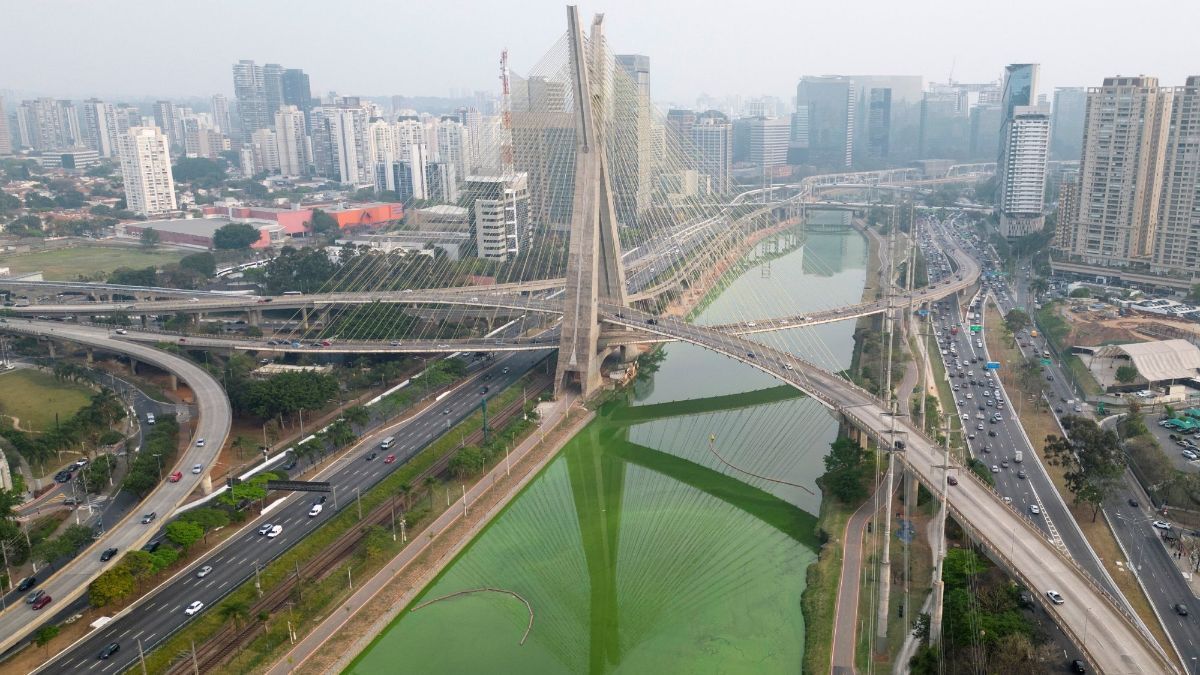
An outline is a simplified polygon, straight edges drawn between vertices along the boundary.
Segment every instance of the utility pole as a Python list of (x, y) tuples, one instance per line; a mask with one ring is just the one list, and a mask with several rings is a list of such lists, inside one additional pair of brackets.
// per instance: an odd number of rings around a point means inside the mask
[[(876, 624), (876, 652), (887, 651), (887, 631), (889, 612), (891, 574), (890, 569), (891, 506), (893, 499), (892, 489), (894, 466), (893, 447), (878, 448), (888, 453), (888, 468), (881, 491), (885, 502), (877, 512), (883, 519), (884, 527), (881, 559), (879, 573), (879, 601)], [(887, 311), (884, 316), (887, 350), (884, 397), (891, 418), (889, 443), (895, 444), (896, 398), (892, 393), (892, 371), (896, 318), (893, 304), (894, 262), (894, 247), (896, 227), (895, 209), (893, 207), (889, 240), (888, 273), (886, 289), (887, 296)]]
[(943, 579), (943, 564), (946, 552), (945, 537), (945, 529), (948, 505), (949, 440), (950, 430), (949, 417), (945, 418), (941, 490), (941, 508), (938, 515), (936, 562), (934, 571), (933, 590), (934, 595), (930, 623), (930, 643), (935, 644), (940, 641), (943, 610), (944, 588)]
[(137, 641), (139, 654), (140, 666), (141, 664), (142, 675), (147, 675), (147, 669), (145, 661), (144, 653), (140, 637)]

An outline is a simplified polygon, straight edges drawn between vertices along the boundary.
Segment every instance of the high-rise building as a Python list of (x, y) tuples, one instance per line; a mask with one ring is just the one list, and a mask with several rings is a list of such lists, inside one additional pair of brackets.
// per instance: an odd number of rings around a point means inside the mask
[(226, 149), (226, 137), (218, 131), (210, 127), (207, 119), (196, 115), (188, 115), (182, 119), (184, 152), (187, 157), (215, 158)]
[(294, 106), (307, 116), (313, 105), (309, 76), (302, 69), (285, 69), (282, 76), (282, 92), (283, 104)]
[(163, 214), (177, 209), (167, 136), (156, 127), (132, 127), (122, 136), (119, 153), (128, 209), (136, 213), (149, 217)]
[(1037, 101), (1036, 97), (1039, 71), (1039, 64), (1011, 64), (1005, 67), (1005, 76), (1002, 88), (1000, 103), (1002, 107), (1002, 126), (1010, 120), (1017, 106), (1035, 106)]
[(532, 227), (529, 219), (527, 175), (521, 173), (504, 175), (490, 175), (468, 176), (465, 181), (465, 191), (467, 195), (468, 221), (475, 239), (477, 256), (483, 259), (504, 262), (518, 255), (527, 248), (532, 237)]
[(624, 54), (615, 56), (617, 71), (613, 75), (611, 103), (613, 131), (610, 135), (611, 150), (624, 160), (611, 165), (615, 209), (618, 222), (632, 226), (638, 223), (651, 206), (652, 171), (654, 159), (651, 146), (652, 109), (650, 87), (649, 56), (635, 54)]
[(1200, 76), (1190, 76), (1184, 86), (1175, 88), (1172, 96), (1170, 119), (1166, 134), (1161, 193), (1157, 214), (1157, 225), (1154, 235), (1152, 270), (1166, 272), (1185, 272), (1192, 276), (1200, 271)]
[(287, 177), (298, 177), (304, 175), (308, 164), (307, 138), (305, 117), (303, 112), (294, 105), (284, 105), (275, 114), (275, 135), (280, 175)]
[(176, 110), (173, 102), (164, 100), (155, 101), (153, 110), (155, 123), (167, 136), (169, 143), (172, 147), (183, 145), (182, 135), (176, 127)]
[(78, 117), (70, 119), (71, 114), (75, 112), (69, 101), (61, 101), (44, 97), (36, 99), (23, 101), (20, 105), (17, 116), (19, 141), (22, 146), (41, 151), (74, 147), (80, 138)]
[(114, 155), (118, 139), (118, 132), (115, 111), (112, 104), (94, 98), (83, 101), (81, 111), (81, 122), (84, 145), (97, 151), (100, 157), (110, 157)]
[(892, 92), (891, 88), (871, 88), (868, 95), (868, 112), (866, 121), (867, 157), (876, 160), (886, 159), (889, 155), (891, 122), (891, 104)]
[(751, 118), (748, 123), (749, 129), (749, 162), (764, 169), (787, 164), (789, 160), (789, 140), (792, 136), (792, 123), (786, 118)]
[(1079, 171), (1064, 172), (1059, 184), (1059, 197), (1056, 211), (1057, 223), (1053, 247), (1060, 251), (1071, 251), (1075, 248), (1074, 237), (1077, 230), (1073, 225), (1077, 220), (1079, 191)]
[(211, 99), (212, 116), (214, 122), (215, 130), (226, 135), (231, 135), (233, 131), (232, 123), (229, 111), (228, 99), (223, 94), (216, 94)]
[(246, 142), (255, 130), (268, 127), (272, 118), (268, 115), (267, 98), (264, 83), (264, 70), (252, 60), (242, 60), (232, 66), (234, 90), (241, 127), (241, 138)]
[(1053, 159), (1070, 161), (1079, 159), (1082, 151), (1083, 126), (1087, 102), (1087, 92), (1085, 87), (1057, 87), (1054, 93), (1051, 129), (1051, 155)]
[(999, 184), (997, 205), (1000, 217), (1000, 234), (1009, 238), (1015, 238), (1041, 231), (1044, 226), (1044, 198), (1050, 137), (1050, 112), (1048, 107), (1032, 106), (1016, 106), (1007, 128), (1003, 156), (1005, 164), (997, 169), (1001, 179)]
[(278, 173), (280, 169), (280, 162), (278, 152), (278, 143), (275, 132), (270, 129), (258, 129), (251, 136), (251, 145), (254, 155), (255, 173), (264, 172), (272, 174)]
[(347, 185), (357, 185), (365, 182), (374, 183), (373, 169), (368, 158), (367, 129), (369, 119), (366, 109), (358, 105), (356, 100), (344, 99), (341, 103), (342, 107), (327, 109), (328, 135), (331, 157), (338, 182)]
[(666, 122), (668, 128), (673, 130), (674, 134), (679, 138), (690, 138), (692, 126), (696, 123), (696, 114), (693, 110), (672, 108), (667, 111)]
[(5, 108), (3, 96), (0, 96), (0, 156), (9, 155), (13, 154), (12, 138), (9, 123), (8, 115)]
[(712, 190), (721, 193), (729, 192), (731, 186), (733, 143), (733, 129), (728, 117), (722, 113), (714, 110), (710, 110), (697, 117), (692, 129), (691, 140), (695, 147), (696, 155), (695, 169), (709, 177)]
[[(140, 126), (145, 126), (144, 120), (140, 110), (133, 106), (123, 103), (118, 103), (114, 109), (116, 117), (116, 123), (117, 131), (119, 136), (124, 136), (129, 129)], [(119, 152), (120, 143), (116, 143), (114, 150)]]
[(1000, 132), (1001, 120), (1001, 106), (997, 103), (975, 105), (970, 111), (970, 125), (968, 149), (968, 158), (972, 160), (990, 161), (996, 156), (996, 140)]
[(804, 76), (797, 85), (796, 110), (792, 133), (792, 156), (788, 158), (791, 163), (808, 163), (823, 167), (848, 167), (852, 165), (855, 140), (855, 131), (857, 98), (854, 83), (850, 78), (838, 76), (826, 76), (820, 77)]
[[(1001, 95), (1001, 122), (997, 162), (998, 196), (1003, 197), (1006, 184), (1013, 182), (1006, 173), (1015, 166), (1009, 159), (1008, 154), (1012, 148), (1013, 126), (1017, 109), (1035, 105), (1039, 66), (1035, 64), (1013, 64), (1006, 66)], [(998, 198), (997, 206), (1002, 215), (1004, 210)]]
[[(969, 128), (968, 108), (965, 95), (959, 91), (932, 90), (925, 93), (921, 103), (918, 148), (918, 157), (922, 159), (959, 159), (964, 158), (969, 146), (968, 136)], [(992, 137), (994, 152), (996, 138)]]
[(1150, 256), (1158, 214), (1166, 134), (1171, 107), (1171, 90), (1159, 87), (1157, 77), (1106, 77), (1102, 86), (1088, 88), (1077, 208), (1074, 224), (1073, 247), (1068, 253), (1086, 264), (1123, 266)]
[(474, 162), (470, 155), (470, 134), (466, 127), (456, 119), (452, 117), (443, 117), (436, 125), (438, 159), (454, 165), (457, 176), (466, 176)]
[(274, 119), (274, 114), (284, 103), (284, 75), (285, 69), (279, 64), (268, 63), (263, 66), (263, 86), (268, 124)]
[(425, 144), (414, 144), (407, 147), (407, 158), (400, 161), (393, 162), (392, 169), (394, 176), (392, 189), (397, 192), (399, 197), (404, 200), (425, 200), (431, 198), (427, 183), (427, 171), (428, 161)]
[(445, 162), (426, 162), (425, 182), (428, 199), (445, 204), (456, 204), (459, 199), (458, 182), (453, 165)]

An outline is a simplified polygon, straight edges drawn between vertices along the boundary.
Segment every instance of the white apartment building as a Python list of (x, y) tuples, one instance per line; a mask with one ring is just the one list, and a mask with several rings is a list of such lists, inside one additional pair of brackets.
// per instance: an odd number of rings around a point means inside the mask
[(1043, 229), (1045, 220), (1043, 209), (1050, 135), (1050, 112), (1047, 106), (1016, 106), (1004, 140), (1006, 146), (1002, 156), (1005, 165), (1002, 173), (1003, 183), (1000, 187), (998, 205), (1000, 213), (1000, 233), (1007, 238), (1017, 238)]
[(274, 115), (276, 151), (279, 165), (279, 173), (286, 177), (298, 177), (304, 175), (308, 162), (306, 123), (304, 114), (298, 107), (291, 105), (284, 105)]
[(457, 176), (466, 176), (475, 162), (471, 156), (470, 133), (464, 125), (452, 119), (443, 119), (437, 123), (437, 151), (439, 160), (453, 165)]
[(279, 173), (280, 168), (280, 161), (278, 151), (278, 142), (275, 132), (270, 129), (258, 129), (251, 134), (251, 145), (254, 155), (255, 174), (264, 171), (273, 174)]
[(122, 137), (119, 152), (127, 202), (130, 211), (149, 217), (177, 210), (167, 136), (160, 130), (154, 127), (133, 127)]
[(468, 176), (465, 182), (467, 195), (468, 221), (476, 239), (477, 257), (495, 261), (504, 262), (517, 255), (528, 245), (531, 235), (529, 211), (528, 178), (524, 172), (504, 175), (484, 175)]

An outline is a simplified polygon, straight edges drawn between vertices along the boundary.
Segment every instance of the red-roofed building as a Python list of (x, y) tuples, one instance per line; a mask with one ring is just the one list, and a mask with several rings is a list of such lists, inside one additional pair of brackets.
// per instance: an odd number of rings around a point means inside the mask
[(340, 229), (346, 229), (362, 227), (378, 227), (390, 222), (398, 221), (404, 217), (404, 209), (402, 203), (371, 203), (343, 208), (330, 208), (325, 211), (336, 220)]

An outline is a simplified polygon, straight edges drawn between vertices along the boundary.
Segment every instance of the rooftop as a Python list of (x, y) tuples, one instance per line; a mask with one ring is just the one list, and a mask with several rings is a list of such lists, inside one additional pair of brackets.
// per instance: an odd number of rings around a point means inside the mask
[(1095, 357), (1099, 359), (1116, 359), (1127, 358), (1132, 361), (1140, 376), (1148, 382), (1156, 382), (1197, 377), (1200, 372), (1200, 348), (1186, 340), (1178, 339), (1104, 346), (1096, 350)]

